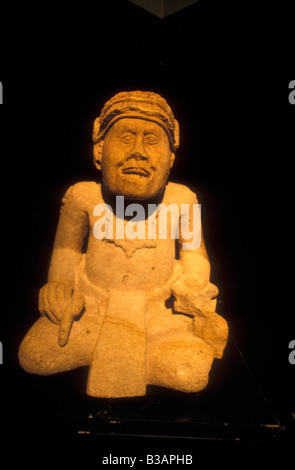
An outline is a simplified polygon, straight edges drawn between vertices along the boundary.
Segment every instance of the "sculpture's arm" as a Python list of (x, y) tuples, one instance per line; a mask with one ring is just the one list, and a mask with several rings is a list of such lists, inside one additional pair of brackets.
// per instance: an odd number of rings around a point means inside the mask
[(48, 277), (48, 282), (61, 279), (74, 281), (76, 268), (81, 258), (83, 245), (85, 238), (89, 231), (88, 216), (86, 211), (81, 208), (79, 199), (75, 194), (75, 188), (71, 187), (68, 191), (63, 199), (61, 211), (55, 239)]
[(59, 333), (58, 340), (60, 346), (65, 346), (67, 343), (72, 324), (74, 318), (79, 315), (83, 308), (85, 303), (85, 299), (80, 293), (75, 291), (74, 284), (76, 269), (82, 255), (82, 249), (85, 237), (88, 232), (88, 218), (87, 213), (81, 206), (81, 198), (77, 197), (76, 191), (73, 186), (64, 197), (53, 249), (48, 278), (48, 283), (40, 290), (39, 297), (39, 309), (41, 314), (47, 316), (54, 323), (59, 324)]
[(207, 252), (204, 241), (203, 231), (201, 228), (201, 242), (199, 248), (191, 250), (183, 249), (183, 245), (186, 241), (185, 242), (180, 235), (179, 242), (179, 247), (180, 259), (182, 267), (183, 274), (194, 274), (198, 277), (202, 278), (205, 280), (209, 281), (210, 277), (210, 272), (211, 270)]
[[(209, 344), (213, 351), (215, 357), (221, 358), (227, 341), (228, 333), (228, 327), (226, 321), (215, 312), (216, 306), (216, 298), (218, 294), (218, 289), (214, 284), (210, 283), (210, 265), (204, 241), (203, 232), (201, 227), (199, 227), (201, 236), (200, 244), (198, 248), (190, 250), (184, 248), (187, 241), (181, 237), (181, 229), (179, 238), (180, 258), (183, 275), (172, 285), (171, 289), (175, 298), (174, 307), (176, 311), (192, 315), (194, 318), (192, 327), (195, 334)], [(192, 219), (190, 217), (189, 222), (190, 233), (199, 228), (193, 226)]]
[[(182, 268), (182, 275), (172, 287), (172, 291), (175, 297), (174, 308), (181, 312), (195, 315), (201, 312), (206, 315), (205, 311), (215, 311), (216, 303), (215, 299), (218, 294), (218, 288), (210, 282), (210, 265), (204, 240), (202, 226), (198, 227), (197, 223), (201, 224), (200, 217), (197, 221), (193, 219), (193, 204), (198, 203), (195, 198), (190, 205), (189, 217), (185, 216), (184, 220), (187, 225), (189, 230), (182, 230), (180, 220), (179, 238), (178, 242), (179, 246), (180, 260)], [(186, 238), (188, 233), (192, 234), (191, 239)], [(202, 234), (198, 240), (196, 233)]]
[[(179, 239), (178, 239), (180, 258), (183, 274), (193, 274), (207, 281), (210, 279), (210, 265), (204, 240), (203, 230), (201, 224), (201, 207), (199, 204), (196, 194), (186, 188), (183, 194), (183, 201), (181, 201), (181, 212), (179, 220)], [(183, 210), (184, 207), (187, 210)]]

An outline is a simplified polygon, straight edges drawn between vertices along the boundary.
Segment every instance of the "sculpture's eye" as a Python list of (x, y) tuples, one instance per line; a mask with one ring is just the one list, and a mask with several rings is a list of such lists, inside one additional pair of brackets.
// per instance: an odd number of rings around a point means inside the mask
[(134, 136), (133, 134), (128, 132), (129, 133), (124, 133), (121, 137), (121, 141), (127, 144), (132, 143), (134, 140)]
[(155, 135), (151, 134), (149, 134), (145, 136), (145, 142), (150, 145), (154, 145), (154, 144), (158, 143), (158, 140)]

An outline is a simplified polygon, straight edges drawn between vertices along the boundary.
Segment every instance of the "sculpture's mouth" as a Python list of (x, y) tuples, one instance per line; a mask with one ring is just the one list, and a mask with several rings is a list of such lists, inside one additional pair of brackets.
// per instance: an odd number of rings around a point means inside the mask
[(150, 176), (150, 172), (145, 168), (141, 167), (129, 167), (122, 169), (122, 171), (123, 174), (132, 175), (137, 175), (143, 177), (148, 177)]

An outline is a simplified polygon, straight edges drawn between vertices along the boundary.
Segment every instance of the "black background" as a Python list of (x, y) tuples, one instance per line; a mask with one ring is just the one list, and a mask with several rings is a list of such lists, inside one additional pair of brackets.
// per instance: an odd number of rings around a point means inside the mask
[[(39, 387), (40, 395), (30, 413), (43, 414), (42, 378), (35, 379), (20, 370), (17, 358), (18, 347), (28, 329), (38, 317), (37, 299), (39, 290), (46, 281), (61, 199), (68, 186), (78, 181), (97, 179), (98, 175), (92, 162), (91, 132), (93, 123), (105, 101), (119, 91), (139, 89), (157, 92), (166, 98), (180, 124), (180, 145), (170, 179), (186, 184), (196, 191), (201, 204), (205, 240), (212, 267), (212, 280), (219, 288), (223, 314), (254, 375), (277, 410), (283, 417), (294, 413), (294, 366), (288, 362), (289, 342), (295, 338), (292, 276), (294, 271), (293, 212), (294, 107), (288, 101), (288, 83), (295, 79), (294, 60), (294, 32), (291, 3), (245, 2), (203, 0), (162, 20), (126, 1), (97, 2), (97, 6), (89, 8), (76, 4), (65, 10), (49, 3), (41, 7), (18, 7), (17, 12), (7, 10), (6, 21), (10, 26), (2, 35), (1, 79), (4, 90), (4, 103), (1, 109), (2, 205), (4, 276), (2, 323), (3, 363), (1, 367), (1, 391), (7, 392), (5, 405), (11, 416), (12, 429), (22, 420), (22, 413), (30, 403), (31, 387)], [(68, 379), (64, 376), (52, 382), (45, 396), (62, 408), (57, 392)], [(12, 430), (9, 436), (11, 448), (20, 448), (22, 437), (15, 438)]]

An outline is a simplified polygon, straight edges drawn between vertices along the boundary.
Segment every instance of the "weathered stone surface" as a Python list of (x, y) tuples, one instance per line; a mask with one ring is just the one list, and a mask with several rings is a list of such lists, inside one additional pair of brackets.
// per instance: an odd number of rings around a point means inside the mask
[[(167, 181), (179, 143), (179, 129), (170, 107), (162, 97), (154, 93), (136, 91), (119, 93), (109, 100), (93, 125), (94, 163), (102, 175), (101, 182), (80, 182), (70, 187), (64, 196), (49, 270), (48, 282), (39, 292), (39, 307), (41, 316), (30, 329), (20, 345), (19, 358), (22, 367), (30, 373), (48, 375), (83, 366), (89, 366), (87, 394), (97, 397), (123, 397), (144, 395), (149, 384), (171, 388), (185, 392), (195, 392), (203, 389), (208, 382), (209, 374), (214, 358), (221, 358), (227, 341), (228, 329), (226, 321), (215, 312), (218, 288), (210, 282), (210, 266), (203, 238), (194, 237), (198, 230), (195, 209), (198, 203), (196, 195), (186, 186)], [(176, 259), (175, 243), (178, 243), (180, 258)]]

